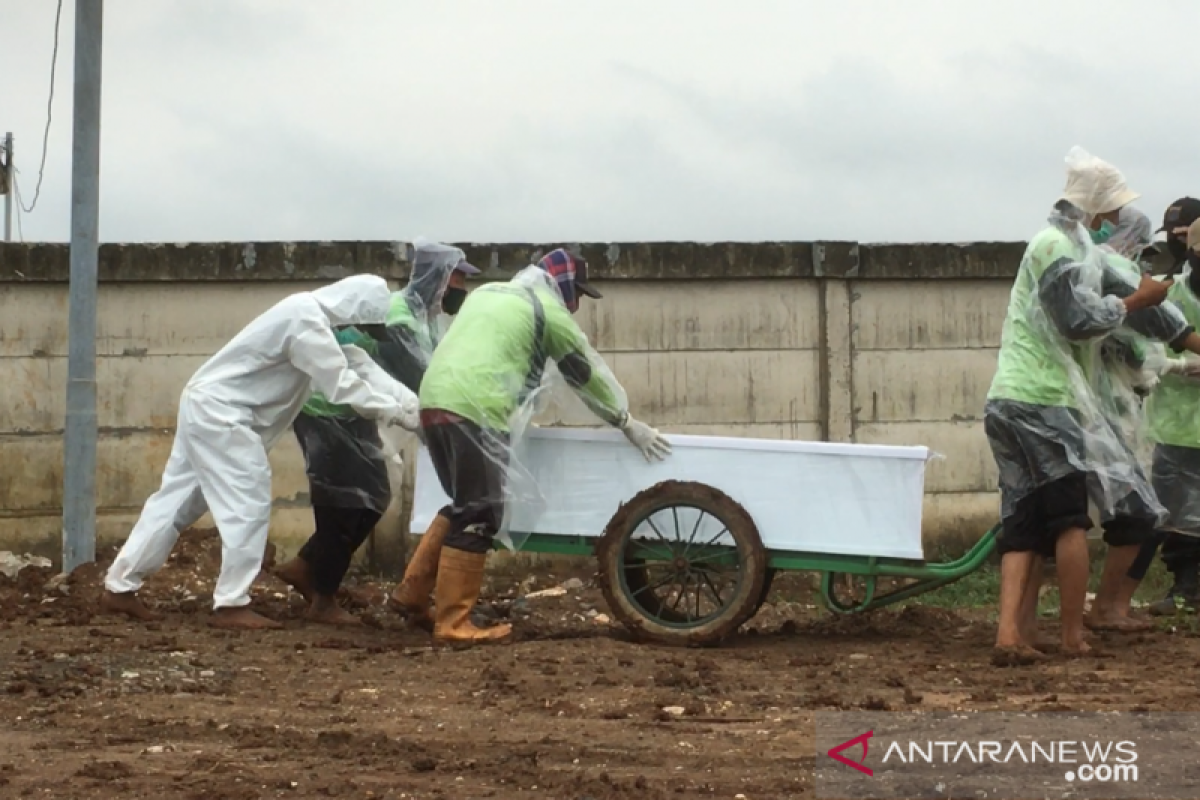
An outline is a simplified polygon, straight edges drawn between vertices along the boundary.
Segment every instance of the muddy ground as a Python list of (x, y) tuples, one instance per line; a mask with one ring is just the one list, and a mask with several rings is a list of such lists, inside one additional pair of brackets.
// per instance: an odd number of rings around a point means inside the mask
[(361, 610), (366, 626), (347, 632), (302, 623), (300, 600), (270, 575), (261, 575), (254, 592), (260, 608), (288, 624), (285, 631), (254, 635), (214, 631), (205, 625), (217, 550), (210, 532), (188, 533), (170, 564), (144, 592), (169, 617), (146, 628), (94, 613), (101, 568), (88, 567), (64, 582), (32, 567), (13, 580), (0, 580), (0, 797), (237, 799), (274, 798), (733, 798), (812, 797), (812, 714), (819, 709), (1200, 709), (1200, 690), (1193, 678), (1200, 663), (1200, 641), (1190, 628), (1097, 640), (1097, 657), (1000, 670), (988, 664), (992, 627), (984, 611), (955, 612), (918, 605), (837, 622), (800, 603), (773, 602), (737, 639), (721, 649), (679, 650), (631, 643), (606, 618), (599, 593), (586, 578), (562, 596), (521, 600), (514, 596), (563, 582), (563, 574), (523, 581), (495, 578), (487, 606), (517, 625), (518, 642), (468, 651), (432, 651), (424, 634), (404, 628), (379, 605), (390, 587), (367, 584), (358, 599), (377, 604)]

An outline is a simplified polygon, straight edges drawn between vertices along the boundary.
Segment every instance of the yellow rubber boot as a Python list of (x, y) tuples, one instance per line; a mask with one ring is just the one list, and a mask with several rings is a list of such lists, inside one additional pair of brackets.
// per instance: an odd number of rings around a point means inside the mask
[(470, 620), (470, 614), (477, 601), (482, 584), (487, 553), (477, 554), (451, 548), (443, 548), (439, 564), (435, 592), (435, 612), (434, 641), (450, 644), (494, 643), (507, 639), (512, 634), (512, 625), (502, 624), (487, 628), (478, 628)]
[(450, 520), (439, 514), (422, 537), (407, 567), (402, 581), (395, 589), (389, 599), (389, 606), (408, 617), (423, 628), (431, 629), (433, 621), (430, 605), (430, 598), (437, 579), (439, 559), (444, 539), (450, 527)]

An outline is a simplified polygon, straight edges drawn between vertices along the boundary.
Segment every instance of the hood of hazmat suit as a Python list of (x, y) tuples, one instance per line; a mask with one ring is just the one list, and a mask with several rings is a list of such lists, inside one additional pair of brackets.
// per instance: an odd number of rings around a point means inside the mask
[(1116, 169), (1075, 147), (1067, 156), (1068, 180), (1062, 198), (1056, 203), (1045, 228), (1027, 246), (1011, 295), (1003, 330), (997, 372), (989, 391), (985, 426), (1000, 473), (1004, 518), (1013, 515), (1017, 501), (1036, 489), (1073, 473), (1086, 473), (1092, 498), (1107, 521), (1131, 503), (1164, 515), (1123, 429), (1097, 387), (1105, 371), (1102, 343), (1125, 324), (1128, 316), (1121, 298), (1135, 292), (1138, 278), (1106, 264), (1106, 253), (1093, 244), (1084, 222), (1095, 214), (1116, 210), (1136, 198)]
[[(504, 475), (503, 486), (497, 487), (496, 504), (504, 503), (505, 513), (497, 537), (515, 550), (521, 546), (508, 535), (514, 508), (520, 507), (524, 515), (535, 514), (544, 502), (537, 483), (554, 477), (533, 475), (524, 462), (524, 434), (537, 409), (548, 362), (553, 362), (564, 380), (587, 407), (603, 421), (616, 427), (628, 416), (628, 401), (623, 388), (570, 314), (556, 279), (537, 266), (528, 266), (508, 282), (483, 285), (469, 294), (446, 335), (434, 352), (420, 389), (423, 424), (427, 418), (457, 419), (476, 436), (487, 440), (478, 457), (491, 459), (497, 473)], [(454, 487), (442, 485), (449, 496), (454, 497)]]
[[(1200, 410), (1200, 363), (1189, 359), (1186, 365), (1189, 369), (1165, 371), (1146, 404), (1148, 438), (1156, 444), (1153, 467), (1155, 489), (1170, 515), (1165, 528), (1200, 535)], [(1184, 276), (1170, 287), (1170, 301), (1180, 309), (1192, 326), (1200, 325), (1200, 301), (1189, 284), (1189, 268), (1185, 268)]]
[(216, 409), (233, 424), (244, 425), (258, 432), (270, 447), (288, 427), (314, 389), (334, 402), (347, 404), (363, 417), (389, 422), (406, 414), (401, 402), (415, 403), (415, 398), (377, 390), (355, 370), (369, 358), (357, 347), (340, 345), (334, 327), (384, 324), (391, 295), (385, 280), (376, 276), (361, 275), (350, 277), (323, 288), (288, 296), (251, 322), (195, 373), (184, 389), (183, 401)]

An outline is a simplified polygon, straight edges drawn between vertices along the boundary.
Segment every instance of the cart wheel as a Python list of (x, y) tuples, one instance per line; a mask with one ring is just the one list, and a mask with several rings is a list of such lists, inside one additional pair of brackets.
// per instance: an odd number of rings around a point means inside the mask
[(602, 590), (613, 614), (637, 636), (667, 644), (698, 646), (719, 643), (755, 613), (764, 593), (767, 558), (758, 531), (748, 513), (728, 496), (710, 486), (693, 482), (667, 481), (643, 491), (618, 509), (596, 546)]

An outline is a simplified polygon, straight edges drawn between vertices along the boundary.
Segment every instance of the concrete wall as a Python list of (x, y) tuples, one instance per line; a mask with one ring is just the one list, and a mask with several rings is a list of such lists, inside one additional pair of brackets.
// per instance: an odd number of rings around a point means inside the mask
[[(926, 533), (929, 540), (975, 538), (995, 519), (995, 472), (981, 429), (982, 401), (991, 377), (1008, 290), (1022, 250), (1019, 244), (860, 246), (851, 243), (584, 245), (605, 300), (585, 303), (578, 320), (624, 384), (636, 415), (668, 432), (928, 445), (946, 457), (932, 464), (927, 482)], [(405, 248), (391, 243), (272, 243), (195, 245), (109, 245), (102, 248), (98, 349), (100, 538), (111, 543), (126, 535), (145, 498), (155, 489), (168, 453), (179, 391), (193, 371), (256, 314), (281, 297), (354, 272), (374, 272), (401, 283), (407, 272)], [(62, 245), (0, 245), (0, 548), (56, 554), (61, 534), (62, 438), (67, 360), (67, 249)], [(311, 532), (303, 463), (290, 436), (273, 454), (276, 499), (272, 538), (287, 552)], [(540, 253), (533, 245), (462, 245), (488, 278), (503, 278)], [(382, 524), (371, 555), (381, 568), (394, 568), (401, 557), (397, 539), (406, 510), (403, 496)], [(591, 423), (578, 405), (563, 412), (566, 423)]]

